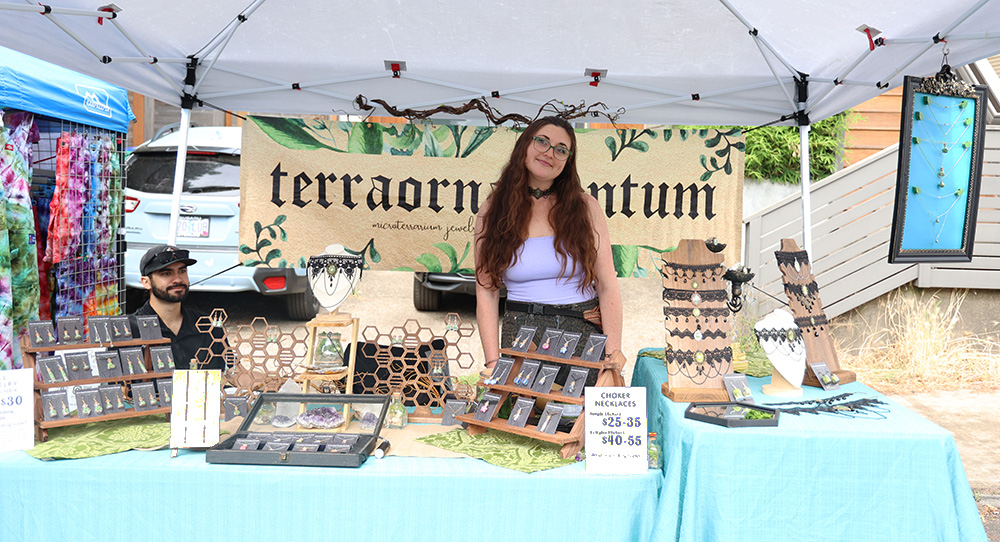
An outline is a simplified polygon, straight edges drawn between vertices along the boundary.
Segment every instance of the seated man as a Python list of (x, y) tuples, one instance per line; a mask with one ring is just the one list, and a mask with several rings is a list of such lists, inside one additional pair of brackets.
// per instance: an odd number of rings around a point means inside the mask
[(189, 258), (189, 251), (166, 245), (157, 245), (148, 250), (140, 262), (141, 282), (151, 294), (148, 301), (131, 315), (133, 329), (137, 329), (135, 316), (158, 315), (163, 337), (170, 339), (176, 369), (226, 369), (222, 354), (225, 347), (217, 341), (210, 355), (207, 350), (199, 353), (200, 349), (212, 347), (214, 337), (220, 340), (223, 332), (221, 328), (211, 327), (211, 336), (196, 329), (196, 322), (206, 313), (181, 305), (189, 292), (188, 266), (195, 264), (196, 260)]

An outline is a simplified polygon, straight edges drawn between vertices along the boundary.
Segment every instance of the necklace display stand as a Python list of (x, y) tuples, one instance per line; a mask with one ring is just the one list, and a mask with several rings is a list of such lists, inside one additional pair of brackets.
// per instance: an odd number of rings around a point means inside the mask
[[(832, 337), (829, 333), (829, 327), (807, 253), (799, 248), (793, 239), (781, 239), (781, 250), (775, 252), (791, 311), (795, 318), (795, 322), (801, 330), (806, 350), (807, 364), (823, 363), (840, 378), (841, 385), (856, 381), (856, 374), (840, 367)], [(803, 385), (823, 388), (822, 385), (811, 371), (807, 369)]]
[(800, 397), (803, 393), (802, 384), (806, 369), (806, 352), (801, 332), (796, 326), (792, 314), (782, 309), (777, 309), (760, 320), (754, 327), (758, 341), (774, 368), (770, 383), (762, 386), (762, 392), (766, 395), (778, 397)]
[(726, 270), (723, 264), (724, 256), (710, 251), (703, 240), (684, 239), (680, 241), (676, 250), (662, 254), (663, 293), (666, 336), (665, 363), (669, 377), (660, 389), (663, 395), (676, 402), (711, 401), (725, 401), (729, 399), (723, 381), (723, 376), (732, 372), (732, 342), (728, 336), (730, 329), (727, 289), (728, 283), (723, 277)]
[[(513, 366), (502, 381), (488, 386), (489, 391), (497, 395), (494, 404), (501, 405), (511, 393), (541, 401), (545, 401), (580, 405), (584, 405), (584, 397), (572, 397), (556, 392), (542, 393), (529, 388), (517, 386), (513, 383), (526, 359), (598, 370), (598, 374), (595, 386), (600, 387), (605, 386), (624, 387), (625, 383), (621, 371), (626, 361), (624, 355), (619, 351), (613, 352), (607, 360), (594, 362), (582, 360), (578, 356), (566, 359), (539, 353), (535, 350), (527, 352), (510, 349), (501, 349), (499, 354), (512, 357)], [(585, 435), (584, 413), (581, 411), (568, 432), (557, 431), (552, 434), (542, 432), (539, 427), (532, 425), (518, 427), (495, 415), (500, 409), (493, 409), (493, 413), (488, 421), (476, 420), (474, 414), (465, 414), (454, 417), (460, 422), (469, 423), (467, 433), (474, 436), (492, 429), (515, 434), (561, 445), (560, 453), (563, 458), (573, 458), (583, 447)]]

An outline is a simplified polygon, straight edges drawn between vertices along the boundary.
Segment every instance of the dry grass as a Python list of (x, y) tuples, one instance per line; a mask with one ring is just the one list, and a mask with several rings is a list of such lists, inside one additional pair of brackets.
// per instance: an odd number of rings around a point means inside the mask
[[(968, 292), (963, 290), (952, 292), (946, 301), (936, 295), (922, 296), (906, 291), (898, 291), (881, 300), (876, 322), (864, 322), (863, 343), (855, 356), (840, 355), (841, 366), (856, 372), (859, 380), (884, 393), (898, 393), (927, 391), (933, 389), (1000, 389), (1000, 343), (991, 338), (972, 335), (955, 337), (961, 306)], [(832, 331), (836, 335), (836, 325)]]
[(756, 377), (770, 376), (773, 371), (773, 367), (759, 343), (754, 330), (754, 326), (763, 316), (757, 292), (751, 289), (746, 295), (744, 299), (743, 309), (732, 317), (732, 335), (739, 341), (741, 350), (745, 353), (748, 364), (745, 374)]

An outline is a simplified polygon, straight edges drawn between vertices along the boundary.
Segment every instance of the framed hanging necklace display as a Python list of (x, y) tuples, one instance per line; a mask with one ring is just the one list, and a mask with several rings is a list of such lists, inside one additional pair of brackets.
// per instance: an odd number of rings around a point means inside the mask
[(974, 86), (961, 82), (946, 63), (939, 73), (929, 78), (905, 76), (894, 214), (890, 242), (889, 263), (916, 263), (969, 262), (972, 258), (982, 173), (986, 101), (986, 86)]

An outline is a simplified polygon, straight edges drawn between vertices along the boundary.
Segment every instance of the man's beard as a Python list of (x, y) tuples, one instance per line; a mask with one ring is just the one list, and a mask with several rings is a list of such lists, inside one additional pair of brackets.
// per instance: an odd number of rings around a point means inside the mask
[[(168, 289), (161, 289), (154, 285), (152, 285), (151, 291), (153, 296), (165, 302), (178, 303), (184, 301), (189, 291), (187, 286), (183, 284), (183, 291), (175, 293), (173, 292), (169, 292)], [(170, 286), (175, 288), (176, 285)]]

